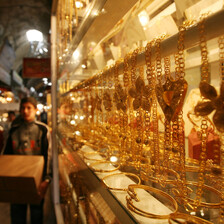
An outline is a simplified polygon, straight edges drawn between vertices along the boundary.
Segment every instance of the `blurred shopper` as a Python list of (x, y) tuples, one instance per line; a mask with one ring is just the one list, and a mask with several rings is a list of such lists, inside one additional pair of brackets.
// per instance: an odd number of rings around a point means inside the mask
[(9, 111), (8, 114), (8, 120), (10, 127), (11, 125), (11, 123), (15, 120), (16, 116), (15, 112), (13, 111)]
[(13, 121), (15, 120), (16, 116), (16, 115), (14, 111), (9, 111), (8, 114), (7, 120), (2, 122), (1, 121), (0, 127), (1, 125), (0, 132), (0, 141), (1, 139), (0, 147), (0, 151), (1, 153), (2, 149), (4, 146), (6, 142), (7, 137)]
[[(33, 97), (26, 97), (21, 100), (20, 107), (20, 116), (19, 122), (15, 122), (10, 130), (6, 145), (4, 150), (4, 154), (13, 155), (44, 155), (44, 165), (43, 178), (41, 183), (39, 187), (39, 194), (42, 199), (40, 204), (36, 205), (30, 205), (30, 212), (31, 224), (43, 224), (43, 211), (44, 197), (51, 179), (51, 152), (50, 133), (47, 125), (36, 120), (37, 102)], [(26, 224), (27, 216), (27, 212), (28, 204), (11, 204), (11, 208), (10, 212), (11, 216), (11, 224)]]

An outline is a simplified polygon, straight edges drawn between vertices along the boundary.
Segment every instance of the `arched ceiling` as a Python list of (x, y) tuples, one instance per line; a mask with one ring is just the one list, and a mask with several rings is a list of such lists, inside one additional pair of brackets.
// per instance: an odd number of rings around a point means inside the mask
[[(12, 69), (21, 74), (22, 65), (24, 57), (35, 57), (42, 56), (44, 57), (49, 56), (50, 49), (49, 46), (50, 24), (51, 10), (52, 0), (0, 0), (0, 50), (6, 39), (7, 39), (13, 49), (15, 53), (15, 57)], [(34, 45), (34, 49), (31, 51), (31, 46), (26, 37), (26, 31), (31, 29), (35, 29), (42, 32), (44, 37), (44, 44), (48, 49), (47, 55), (38, 55), (39, 53), (38, 48), (41, 46), (37, 45)], [(26, 80), (26, 84), (33, 83), (33, 81)], [(35, 83), (38, 83), (37, 79)]]

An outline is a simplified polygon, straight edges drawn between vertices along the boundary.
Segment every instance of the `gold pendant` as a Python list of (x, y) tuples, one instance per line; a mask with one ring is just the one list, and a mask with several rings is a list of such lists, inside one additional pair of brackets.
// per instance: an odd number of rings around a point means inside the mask
[(187, 80), (182, 79), (174, 80), (171, 78), (167, 78), (166, 82), (164, 84), (160, 83), (156, 85), (156, 93), (157, 99), (162, 109), (167, 120), (170, 122), (175, 118), (182, 108), (187, 90), (188, 85), (186, 81)]

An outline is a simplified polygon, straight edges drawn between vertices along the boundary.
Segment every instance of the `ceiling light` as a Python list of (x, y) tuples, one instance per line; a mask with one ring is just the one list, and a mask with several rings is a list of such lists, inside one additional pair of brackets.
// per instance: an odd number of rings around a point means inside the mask
[(33, 92), (35, 92), (35, 88), (34, 87), (30, 87), (30, 91)]
[(28, 30), (26, 33), (27, 38), (29, 42), (35, 41), (39, 41), (39, 42), (43, 41), (43, 36), (42, 32), (41, 32), (37, 30)]

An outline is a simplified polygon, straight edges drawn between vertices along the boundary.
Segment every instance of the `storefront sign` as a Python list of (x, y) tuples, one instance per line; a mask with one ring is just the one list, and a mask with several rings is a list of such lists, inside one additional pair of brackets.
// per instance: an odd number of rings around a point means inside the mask
[(23, 61), (23, 78), (41, 78), (45, 77), (50, 78), (51, 74), (50, 69), (50, 58), (24, 58)]

